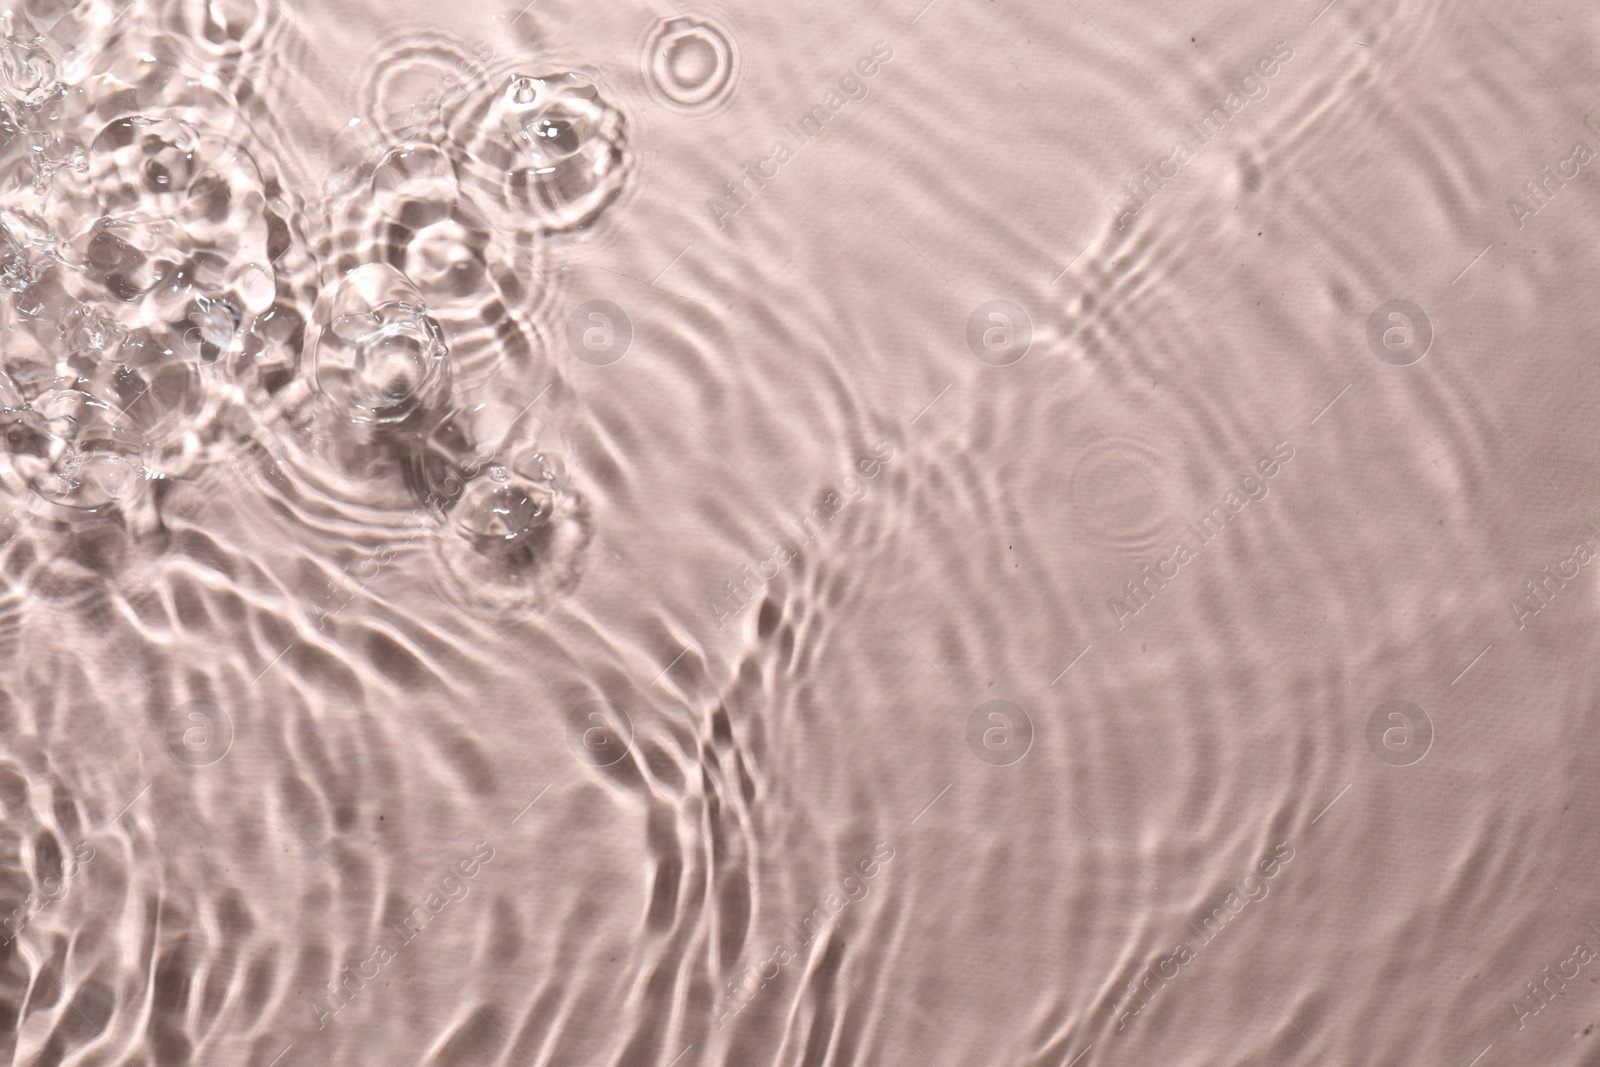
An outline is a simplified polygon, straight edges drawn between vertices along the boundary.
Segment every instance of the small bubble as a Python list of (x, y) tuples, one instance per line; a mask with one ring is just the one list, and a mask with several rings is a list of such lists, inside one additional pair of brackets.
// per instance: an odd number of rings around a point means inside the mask
[(733, 35), (721, 25), (703, 17), (680, 16), (660, 20), (649, 35), (640, 61), (647, 86), (658, 101), (673, 109), (693, 113), (707, 113), (723, 107), (732, 98), (738, 79), (738, 50)]
[(315, 366), (319, 386), (357, 422), (398, 423), (441, 398), (448, 390), (447, 355), (442, 330), (424, 311), (424, 304), (407, 278), (387, 264), (367, 264), (346, 275), (333, 297), (328, 326), (318, 344)]
[(566, 463), (562, 456), (554, 452), (550, 453), (535, 453), (530, 460), (538, 467), (541, 479), (557, 490), (565, 489), (569, 483), (569, 476)]
[(482, 551), (491, 552), (522, 547), (533, 532), (549, 523), (554, 513), (556, 501), (552, 495), (529, 482), (510, 479), (509, 474), (504, 481), (494, 480), (470, 483), (453, 509), (452, 516), (461, 534)]
[(541, 118), (524, 129), (525, 134), (540, 141), (544, 151), (561, 156), (571, 155), (581, 147), (581, 140), (575, 127), (569, 122)]
[(483, 121), (456, 129), (467, 156), (461, 169), (464, 183), (486, 194), (501, 207), (529, 214), (545, 232), (568, 232), (588, 228), (624, 190), (630, 170), (626, 119), (589, 78), (576, 72), (557, 72), (538, 77), (514, 76), (500, 91)]

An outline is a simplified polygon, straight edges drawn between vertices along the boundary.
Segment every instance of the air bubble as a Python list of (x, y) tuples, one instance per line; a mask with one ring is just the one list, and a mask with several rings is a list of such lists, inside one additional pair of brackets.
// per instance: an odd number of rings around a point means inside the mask
[(13, 12), (7, 12), (0, 20), (6, 36), (0, 43), (0, 95), (15, 107), (28, 110), (37, 110), (64, 91), (59, 75), (59, 62), (54, 49), (26, 18)]
[(506, 550), (526, 541), (533, 531), (549, 522), (554, 508), (554, 498), (533, 482), (520, 479), (506, 482), (482, 481), (472, 483), (454, 509), (456, 528), (478, 551), (491, 552)]
[(315, 361), (318, 387), (352, 422), (397, 423), (436, 403), (447, 390), (447, 348), (439, 325), (427, 315), (422, 297), (404, 274), (384, 264), (368, 264), (348, 274), (337, 286), (331, 307), (331, 321), (319, 341)]
[(582, 74), (566, 72), (534, 77), (520, 74), (509, 77), (485, 113), (463, 111), (459, 136), (451, 139), (465, 155), (461, 170), (471, 186), (501, 206), (531, 213), (546, 233), (585, 229), (623, 191), (628, 175), (626, 124), (620, 111), (610, 104), (591, 80)]
[(422, 467), (431, 484), (432, 500), (443, 501), (449, 515), (439, 538), (439, 548), (448, 570), (468, 596), (506, 605), (541, 603), (576, 582), (590, 535), (586, 502), (572, 488), (561, 435), (526, 402), (507, 398), (477, 404), (450, 414), (432, 437)]
[(726, 105), (733, 96), (738, 76), (738, 55), (733, 35), (709, 18), (688, 15), (664, 19), (656, 25), (645, 46), (642, 63), (645, 80), (653, 96), (668, 107), (690, 113), (709, 113)]
[(141, 456), (143, 441), (138, 433), (117, 423), (121, 411), (88, 380), (69, 377), (52, 381), (20, 410), (7, 427), (3, 472), (0, 481), (25, 502), (32, 502), (35, 510), (57, 507), (82, 511), (98, 510), (131, 498), (144, 477)]

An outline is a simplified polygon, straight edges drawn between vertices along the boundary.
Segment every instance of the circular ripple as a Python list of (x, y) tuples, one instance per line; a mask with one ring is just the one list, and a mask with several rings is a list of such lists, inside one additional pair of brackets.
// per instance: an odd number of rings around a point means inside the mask
[(623, 114), (586, 74), (566, 70), (536, 75), (513, 69), (496, 75), (489, 90), (446, 112), (446, 140), (464, 187), (507, 213), (527, 215), (547, 234), (586, 230), (628, 188), (632, 167), (628, 144), (628, 124)]
[[(363, 101), (372, 123), (352, 123), (334, 155), (367, 162), (338, 168), (340, 195), (314, 188), (282, 146), (258, 70), (287, 60), (275, 7), (257, 0), (155, 0), (148, 19), (119, 25), (131, 46), (90, 53), (74, 47), (105, 5), (44, 1), (44, 37), (17, 18), (0, 23), (0, 330), (8, 339), (0, 360), (0, 489), (80, 534), (91, 517), (123, 523), (136, 503), (140, 529), (173, 501), (162, 483), (196, 476), (198, 461), (267, 471), (259, 486), (282, 515), (300, 520), (308, 533), (373, 541), (394, 530), (433, 529), (450, 576), (495, 601), (539, 602), (574, 583), (589, 535), (588, 508), (541, 431), (489, 434), (475, 422), (470, 454), (486, 449), (481, 467), (442, 497), (430, 496), (441, 420), (525, 387), (523, 401), (554, 385), (540, 313), (549, 293), (545, 235), (587, 230), (630, 184), (633, 165), (625, 116), (591, 74), (523, 68), (495, 42), (468, 46), (445, 35), (410, 38), (375, 64)], [(725, 79), (728, 56), (674, 46), (673, 78), (708, 89)]]
[[(226, 402), (220, 377), (236, 368), (255, 316), (273, 306), (269, 264), (275, 214), (268, 202), (269, 181), (257, 165), (233, 101), (174, 57), (151, 53), (125, 58), (89, 79), (68, 125), (82, 128), (82, 163), (57, 174), (38, 234), (17, 230), (17, 308), (47, 361), (64, 359), (73, 371), (101, 385), (129, 409), (125, 425), (146, 437), (145, 467), (162, 476), (182, 476), (213, 448)], [(48, 247), (55, 263), (42, 263), (32, 252)]]
[(1101, 439), (1087, 447), (1072, 470), (1068, 491), (1077, 525), (1089, 538), (1119, 548), (1147, 548), (1171, 525), (1171, 500), (1153, 479), (1160, 476), (1160, 457), (1151, 449), (1135, 441)]
[(429, 499), (449, 509), (436, 541), (445, 568), (459, 592), (471, 599), (503, 607), (539, 605), (576, 585), (591, 534), (588, 504), (572, 485), (566, 459), (571, 450), (556, 428), (511, 397), (482, 402), (453, 413), (442, 422), (420, 470)]
[(694, 114), (705, 114), (721, 109), (732, 100), (738, 81), (739, 55), (735, 38), (717, 22), (703, 15), (684, 15), (661, 19), (651, 30), (643, 50), (641, 65), (645, 82), (653, 98), (668, 108)]
[(175, 0), (168, 8), (166, 23), (191, 46), (219, 59), (232, 59), (260, 53), (265, 40), (280, 18), (274, 5), (262, 0)]
[(494, 58), (493, 46), (485, 42), (469, 43), (437, 33), (414, 33), (407, 36), (372, 62), (373, 75), (362, 82), (361, 110), (373, 127), (396, 141), (438, 141), (443, 135), (443, 110), (462, 97), (481, 96), (487, 85), (487, 63)]
[(321, 206), (326, 220), (317, 250), (323, 286), (336, 285), (348, 272), (379, 262), (403, 274), (426, 302), (429, 315), (442, 326), (452, 345), (452, 368), (465, 383), (525, 374), (540, 362), (536, 319), (549, 297), (544, 234), (531, 218), (501, 214), (494, 220), (457, 184), (454, 162), (438, 144), (419, 142), (390, 147), (351, 174), (346, 185)]
[(369, 264), (349, 273), (333, 291), (327, 324), (318, 342), (313, 367), (319, 392), (333, 403), (339, 415), (352, 422), (390, 425), (406, 422), (437, 403), (448, 392), (448, 350), (439, 324), (428, 315), (425, 303), (408, 278), (385, 264)]

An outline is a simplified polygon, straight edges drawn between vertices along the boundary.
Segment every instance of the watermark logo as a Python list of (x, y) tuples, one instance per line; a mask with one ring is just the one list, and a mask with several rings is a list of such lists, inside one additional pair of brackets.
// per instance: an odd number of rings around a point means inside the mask
[[(1522, 187), (1526, 199), (1515, 197), (1508, 198), (1507, 206), (1519, 230), (1525, 228), (1526, 220), (1549, 206), (1556, 196), (1568, 183), (1576, 180), (1582, 172), (1595, 158), (1595, 152), (1584, 141), (1575, 141), (1569, 154), (1558, 160), (1553, 169), (1548, 164), (1532, 179), (1526, 180)], [(1600, 129), (1591, 118), (1585, 117), (1583, 125), (1600, 137)]]
[(166, 743), (169, 753), (178, 761), (194, 767), (209, 766), (221, 760), (231, 748), (234, 734), (231, 719), (223, 709), (211, 701), (195, 700), (186, 703), (173, 710), (168, 719), (166, 729)]
[(1027, 713), (1015, 703), (1000, 698), (980, 704), (969, 716), (966, 733), (968, 747), (978, 759), (992, 766), (1000, 767), (1013, 765), (1022, 759), (1030, 749), (1034, 736), (1033, 724)]
[(1433, 338), (1433, 328), (1429, 317), (1418, 305), (1406, 300), (1390, 300), (1371, 312), (1367, 325), (1367, 338), (1370, 349), (1379, 360), (1392, 366), (1402, 367), (1414, 364), (1422, 359), (1430, 349)]
[(39, 884), (39, 892), (29, 892), (19, 907), (13, 909), (9, 916), (0, 921), (6, 936), (0, 940), (0, 948), (8, 945), (18, 937), (41, 911), (64, 897), (68, 891), (68, 884), (95, 856), (95, 849), (85, 840), (75, 845), (73, 855), (63, 857), (59, 871), (43, 875)]
[(469, 880), (475, 878), (496, 856), (495, 850), (486, 842), (478, 842), (471, 853), (445, 869), (445, 873), (429, 890), (424, 898), (395, 919), (391, 918), (381, 928), (381, 938), (373, 943), (370, 955), (357, 950), (332, 983), (327, 983), (324, 992), (305, 998), (321, 1031), (328, 1022), (353, 1002), (358, 993), (380, 977), (382, 969), (397, 958), (411, 942), (451, 904), (458, 904), (470, 895)]
[(1398, 699), (1386, 702), (1374, 710), (1367, 723), (1366, 734), (1368, 745), (1376, 756), (1385, 763), (1397, 767), (1410, 766), (1422, 760), (1431, 748), (1434, 733), (1431, 720), (1425, 711), (1410, 701)]
[(754, 971), (746, 964), (727, 984), (726, 991), (716, 1012), (718, 1029), (749, 1005), (761, 990), (778, 979), (784, 966), (801, 956), (804, 949), (816, 939), (826, 942), (842, 923), (839, 917), (848, 905), (864, 900), (870, 892), (869, 884), (895, 856), (895, 850), (884, 840), (875, 844), (873, 853), (860, 858), (810, 912), (785, 926), (771, 954), (759, 962)]
[(1269, 91), (1268, 83), (1295, 54), (1292, 45), (1284, 40), (1260, 59), (1220, 101), (1215, 101), (1196, 123), (1189, 121), (1184, 124), (1193, 144), (1188, 140), (1176, 140), (1169, 155), (1154, 161), (1124, 183), (1125, 198), (1110, 197), (1106, 202), (1119, 232), (1150, 203), (1155, 193), (1174, 180), (1196, 155), (1222, 134), (1229, 123), (1251, 103), (1265, 98)]
[(604, 300), (590, 300), (576, 307), (567, 318), (566, 337), (569, 349), (582, 361), (594, 366), (608, 366), (617, 362), (626, 354), (631, 345), (633, 330), (630, 317), (614, 303)]
[(869, 455), (862, 456), (850, 472), (817, 498), (817, 503), (797, 520), (790, 519), (779, 525), (785, 539), (774, 544), (771, 554), (757, 563), (753, 572), (748, 564), (741, 566), (738, 574), (724, 583), (724, 591), (709, 599), (709, 607), (720, 631), (727, 619), (736, 616), (757, 599), (763, 587), (777, 577), (781, 569), (800, 556), (803, 550), (838, 518), (849, 504), (865, 499), (869, 492), (868, 480), (875, 478), (894, 456), (896, 450), (888, 441), (881, 441)]
[(1583, 940), (1579, 940), (1569, 956), (1555, 965), (1555, 969), (1547, 965), (1531, 980), (1524, 983), (1527, 994), (1520, 1002), (1513, 999), (1511, 1006), (1519, 1030), (1525, 1029), (1529, 1019), (1538, 1015), (1558, 997), (1565, 995), (1567, 983), (1576, 980), (1581, 969), (1596, 960), (1596, 950)]
[(967, 341), (970, 349), (979, 360), (992, 366), (1008, 366), (1021, 360), (1027, 353), (1031, 345), (1032, 335), (1031, 321), (1024, 310), (1012, 301), (995, 299), (978, 306), (969, 317), (967, 328)]
[(1158, 593), (1179, 576), (1183, 568), (1198, 558), (1206, 546), (1218, 537), (1228, 524), (1250, 504), (1264, 501), (1270, 493), (1269, 483), (1296, 454), (1290, 442), (1282, 441), (1275, 446), (1271, 454), (1260, 458), (1254, 470), (1240, 477), (1237, 489), (1230, 489), (1218, 504), (1184, 527), (1183, 536), (1174, 538), (1171, 554), (1142, 565), (1141, 571), (1126, 582), (1121, 595), (1107, 600), (1107, 605), (1119, 631), (1127, 626), (1126, 620), (1138, 614), (1152, 603)]
[(630, 718), (625, 711), (606, 700), (595, 699), (584, 702), (574, 709), (568, 721), (568, 746), (582, 762), (599, 767), (614, 765), (628, 754), (633, 740), (633, 729)]
[(1248, 905), (1265, 900), (1270, 893), (1271, 883), (1295, 857), (1295, 849), (1286, 842), (1280, 842), (1251, 868), (1213, 909), (1188, 923), (1197, 936), (1193, 949), (1185, 942), (1178, 942), (1169, 954), (1153, 963), (1146, 965), (1128, 981), (1121, 983), (1120, 1004), (1112, 1001), (1118, 1032), (1125, 1030), (1131, 1021), (1152, 1005), (1153, 999), (1199, 957), (1199, 951), (1215, 941), (1241, 914)]
[(1528, 620), (1550, 606), (1556, 596), (1579, 576), (1581, 568), (1592, 563), (1595, 558), (1595, 549), (1585, 540), (1576, 543), (1571, 554), (1563, 559), (1557, 559), (1554, 565), (1545, 564), (1525, 586), (1525, 593), (1511, 599), (1510, 604), (1519, 631), (1524, 630)]

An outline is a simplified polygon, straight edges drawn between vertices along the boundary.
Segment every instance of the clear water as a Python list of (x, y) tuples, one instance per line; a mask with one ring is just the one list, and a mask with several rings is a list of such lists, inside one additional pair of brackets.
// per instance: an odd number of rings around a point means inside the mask
[(1600, 856), (1593, 842), (1600, 508), (1591, 362), (1596, 241), (1600, 15), (1587, 6), (1392, 0), (1274, 5), (919, 1), (891, 6), (308, 3), (303, 0), (33, 0), (0, 8), (0, 1057), (19, 1064), (1049, 1065), (1600, 1064)]

